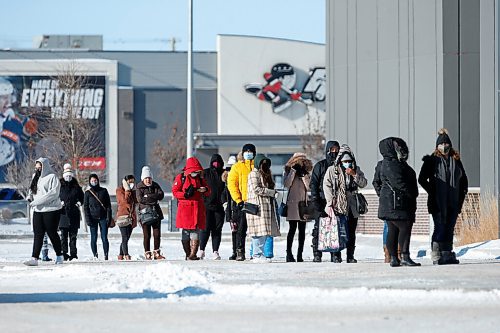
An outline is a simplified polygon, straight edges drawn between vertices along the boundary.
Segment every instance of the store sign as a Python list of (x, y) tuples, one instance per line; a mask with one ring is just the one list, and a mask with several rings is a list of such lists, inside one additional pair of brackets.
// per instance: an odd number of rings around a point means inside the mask
[(259, 99), (267, 102), (272, 105), (273, 112), (278, 113), (283, 111), (290, 107), (295, 102), (299, 102), (307, 105), (311, 105), (316, 102), (321, 102), (325, 100), (326, 92), (325, 81), (326, 83), (326, 71), (324, 67), (316, 67), (310, 70), (308, 79), (303, 87), (296, 87), (296, 73), (294, 69), (290, 64), (284, 63), (278, 63), (273, 66), (270, 72), (266, 72), (263, 76), (266, 81), (266, 84), (256, 83), (251, 83), (244, 86), (246, 92), (254, 95)]

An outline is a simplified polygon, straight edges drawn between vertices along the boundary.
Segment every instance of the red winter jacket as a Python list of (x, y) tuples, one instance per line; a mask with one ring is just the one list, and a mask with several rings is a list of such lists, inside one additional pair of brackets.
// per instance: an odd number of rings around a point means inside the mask
[[(178, 205), (176, 221), (176, 227), (189, 230), (201, 229), (201, 230), (205, 229), (206, 220), (204, 200), (203, 197), (208, 197), (211, 191), (205, 179), (203, 179), (200, 175), (196, 177), (191, 177), (190, 173), (203, 171), (203, 169), (199, 161), (195, 157), (187, 158), (185, 169), (184, 167), (184, 183), (182, 180), (182, 174), (177, 175), (177, 176), (172, 187), (173, 196), (178, 199)], [(196, 189), (202, 187), (206, 187), (207, 191), (203, 193), (195, 191), (194, 195), (187, 199), (184, 196), (184, 192), (191, 184)]]

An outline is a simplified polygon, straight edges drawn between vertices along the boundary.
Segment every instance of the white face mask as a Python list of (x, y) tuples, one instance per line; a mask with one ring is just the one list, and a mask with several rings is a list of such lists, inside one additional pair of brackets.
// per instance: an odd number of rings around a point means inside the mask
[(71, 181), (73, 177), (70, 175), (67, 175), (63, 176), (63, 178), (66, 182), (70, 182)]
[(135, 184), (133, 183), (129, 183), (129, 188), (132, 189), (134, 188)]
[(352, 163), (350, 162), (342, 162), (342, 164), (345, 169), (352, 168)]
[(98, 185), (98, 181), (97, 181), (93, 180), (95, 181), (90, 181), (90, 185), (93, 186), (97, 186)]

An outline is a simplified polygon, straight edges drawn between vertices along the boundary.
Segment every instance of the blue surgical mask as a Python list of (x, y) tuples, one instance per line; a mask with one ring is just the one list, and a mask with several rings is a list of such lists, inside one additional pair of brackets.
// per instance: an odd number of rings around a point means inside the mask
[(98, 185), (98, 181), (90, 181), (90, 185), (94, 187)]
[(244, 152), (243, 155), (244, 159), (247, 160), (253, 160), (254, 156), (255, 155), (251, 152)]
[(342, 162), (342, 164), (345, 169), (352, 168), (352, 163), (350, 162)]

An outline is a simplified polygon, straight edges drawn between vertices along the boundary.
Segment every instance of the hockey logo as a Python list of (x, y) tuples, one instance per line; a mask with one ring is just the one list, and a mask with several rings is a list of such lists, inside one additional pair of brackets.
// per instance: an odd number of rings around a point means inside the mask
[(273, 66), (270, 72), (266, 72), (263, 76), (267, 84), (253, 83), (245, 85), (245, 91), (256, 96), (259, 99), (271, 103), (274, 113), (279, 113), (290, 107), (294, 101), (300, 102), (306, 105), (311, 105), (315, 102), (320, 101), (324, 101), (326, 93), (324, 84), (326, 80), (326, 72), (324, 67), (317, 67), (312, 69), (309, 74), (309, 77), (301, 92), (295, 87), (296, 83), (296, 74), (294, 69), (290, 64), (284, 63), (278, 63)]

